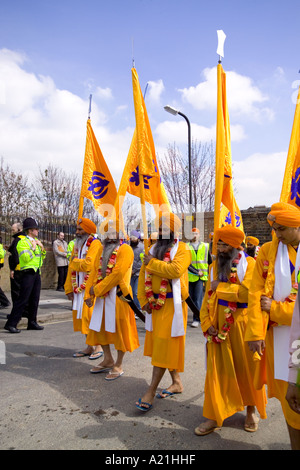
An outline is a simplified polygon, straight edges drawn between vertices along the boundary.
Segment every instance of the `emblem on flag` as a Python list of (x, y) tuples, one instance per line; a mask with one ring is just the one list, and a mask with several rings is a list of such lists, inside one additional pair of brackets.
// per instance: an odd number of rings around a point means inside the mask
[(105, 179), (105, 175), (98, 171), (94, 171), (91, 180), (89, 183), (88, 191), (91, 191), (95, 199), (102, 199), (106, 194), (108, 190), (109, 180)]

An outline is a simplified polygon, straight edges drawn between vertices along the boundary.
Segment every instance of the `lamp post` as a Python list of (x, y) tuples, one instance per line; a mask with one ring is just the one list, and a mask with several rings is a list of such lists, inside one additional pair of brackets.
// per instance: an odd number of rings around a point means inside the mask
[(191, 167), (191, 129), (190, 122), (186, 115), (183, 114), (183, 113), (176, 109), (168, 105), (164, 107), (165, 110), (171, 114), (175, 115), (179, 115), (183, 117), (186, 121), (188, 126), (188, 155), (189, 175), (189, 203), (191, 212), (193, 212), (192, 205), (192, 188)]

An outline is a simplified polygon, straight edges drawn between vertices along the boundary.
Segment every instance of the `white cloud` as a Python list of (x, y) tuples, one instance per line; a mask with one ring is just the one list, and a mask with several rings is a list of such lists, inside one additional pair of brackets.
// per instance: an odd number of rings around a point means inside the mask
[[(268, 97), (262, 93), (258, 87), (254, 85), (251, 78), (239, 74), (233, 71), (226, 71), (226, 78), (227, 102), (230, 115), (243, 115), (255, 120), (266, 119), (272, 119), (274, 115), (271, 108), (264, 106), (264, 103), (268, 101)], [(198, 110), (215, 110), (217, 99), (217, 67), (212, 68), (205, 68), (203, 72), (204, 80), (195, 86), (178, 90), (182, 95), (182, 100), (188, 103)]]
[(106, 87), (107, 88), (102, 88), (98, 86), (96, 89), (96, 90), (95, 94), (97, 98), (108, 100), (113, 98), (112, 90), (110, 88)]
[(165, 89), (163, 82), (160, 78), (159, 80), (155, 81), (148, 81), (148, 87), (146, 95), (146, 103), (150, 102), (154, 104), (160, 104), (161, 95)]
[[(82, 172), (86, 135), (86, 123), (88, 115), (88, 102), (67, 90), (58, 89), (51, 77), (38, 76), (25, 70), (26, 56), (15, 52), (6, 50), (0, 50), (0, 78), (2, 94), (2, 99), (0, 103), (0, 156), (14, 169), (30, 175), (37, 172), (39, 164), (43, 169), (50, 163), (68, 172)], [(107, 120), (106, 116), (93, 102), (92, 113), (92, 125), (97, 139), (104, 156), (112, 170), (120, 171), (120, 167), (114, 162), (125, 162), (133, 132), (133, 128), (128, 128), (115, 132), (110, 131), (105, 125)], [(110, 98), (110, 90), (106, 88), (102, 94)]]
[[(158, 146), (166, 148), (169, 144), (176, 142), (176, 145), (187, 144), (187, 136), (188, 128), (186, 122), (182, 120), (178, 121), (165, 121), (161, 123), (156, 127), (155, 132), (156, 141)], [(191, 122), (191, 136), (194, 141), (208, 142), (216, 140), (216, 128), (215, 124), (210, 127), (202, 126)], [(243, 126), (239, 125), (231, 125), (231, 142), (238, 142), (245, 139), (246, 137)]]
[(258, 205), (270, 206), (274, 203), (279, 201), (286, 161), (287, 152), (279, 152), (270, 154), (255, 153), (244, 160), (233, 162), (233, 170), (234, 186), (237, 190), (236, 199), (240, 209), (246, 209)]

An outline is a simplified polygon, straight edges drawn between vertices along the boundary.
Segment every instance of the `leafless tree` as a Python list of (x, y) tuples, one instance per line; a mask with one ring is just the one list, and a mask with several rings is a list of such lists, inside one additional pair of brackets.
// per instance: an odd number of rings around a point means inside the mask
[[(214, 196), (215, 164), (214, 157), (214, 150), (212, 142), (209, 144), (194, 141), (191, 147), (191, 181), (193, 205), (193, 212), (213, 210)], [(183, 157), (178, 149), (174, 144), (168, 146), (167, 151), (162, 158), (158, 156), (158, 162), (162, 180), (168, 195), (171, 206), (176, 213), (186, 212), (189, 200), (189, 166), (188, 157)]]

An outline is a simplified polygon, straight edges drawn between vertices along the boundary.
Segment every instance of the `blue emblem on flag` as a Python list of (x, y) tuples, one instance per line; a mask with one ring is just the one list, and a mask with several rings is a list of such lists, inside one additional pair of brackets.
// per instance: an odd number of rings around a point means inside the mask
[[(129, 180), (130, 182), (134, 182), (135, 184), (135, 186), (139, 186), (140, 182), (139, 173), (139, 167), (137, 166), (135, 170), (132, 172), (131, 173), (132, 176), (131, 177)], [(152, 177), (152, 176), (143, 175), (144, 185), (144, 187), (145, 189), (149, 189), (149, 179), (153, 178)]]
[[(241, 219), (239, 215), (238, 215), (236, 211), (235, 214), (236, 227), (240, 227), (241, 223)], [(231, 224), (231, 215), (230, 211), (229, 211), (225, 219), (225, 221), (227, 224)]]
[(295, 199), (297, 206), (300, 206), (300, 168), (298, 168), (295, 174), (295, 176), (296, 177), (292, 178), (291, 187), (291, 201), (293, 201)]
[(101, 199), (107, 194), (109, 182), (106, 178), (105, 180), (105, 175), (97, 171), (94, 171), (91, 180), (89, 184), (88, 190), (92, 192), (94, 198), (97, 199)]

